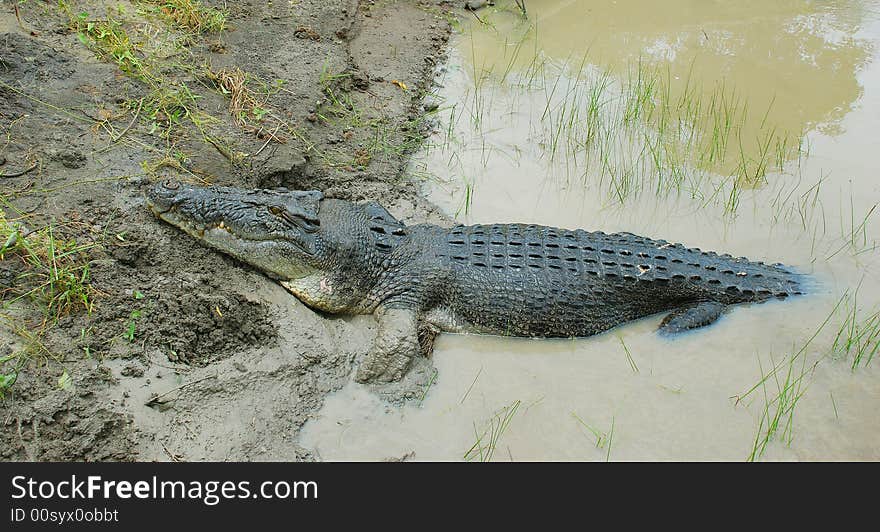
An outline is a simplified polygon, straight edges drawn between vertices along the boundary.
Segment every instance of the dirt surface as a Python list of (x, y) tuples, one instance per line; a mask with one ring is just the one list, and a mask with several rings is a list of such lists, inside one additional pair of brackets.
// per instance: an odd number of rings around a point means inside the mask
[[(319, 316), (259, 272), (201, 246), (188, 236), (156, 220), (143, 205), (144, 188), (165, 177), (235, 186), (320, 189), (329, 197), (380, 201), (405, 221), (443, 221), (443, 217), (418, 194), (419, 183), (406, 175), (407, 158), (432, 125), (422, 106), (450, 31), (451, 5), (435, 1), (368, 2), (312, 0), (269, 3), (255, 0), (229, 3), (226, 28), (216, 32), (181, 32), (145, 2), (74, 2), (66, 14), (52, 2), (3, 3), (0, 12), (0, 185), (7, 219), (20, 218), (29, 229), (52, 225), (60, 236), (88, 244), (93, 309), (68, 311), (39, 338), (42, 355), (29, 357), (0, 402), (2, 460), (310, 460), (314, 454), (298, 444), (298, 430), (329, 394), (351, 380), (353, 362), (368, 349), (376, 325), (371, 317)], [(75, 21), (114, 20), (133, 37), (136, 61), (103, 52), (81, 34), (94, 30)], [(433, 372), (430, 361), (420, 360), (402, 383), (372, 389), (393, 403), (421, 395)], [(234, 96), (210, 73), (246, 73), (259, 105), (232, 110)], [(156, 104), (154, 77), (193, 96), (183, 104)], [(0, 359), (23, 348), (22, 332), (0, 325)], [(1, 259), (4, 287), (20, 278), (20, 264)], [(36, 328), (42, 318), (19, 306), (13, 313), (26, 328)], [(150, 63), (150, 78), (133, 75), (130, 67)], [(166, 39), (173, 44), (164, 53), (155, 52)]]

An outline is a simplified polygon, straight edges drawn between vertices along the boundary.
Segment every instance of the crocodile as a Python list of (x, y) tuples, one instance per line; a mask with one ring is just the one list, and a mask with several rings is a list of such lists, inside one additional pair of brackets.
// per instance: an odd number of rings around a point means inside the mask
[(666, 312), (658, 327), (660, 334), (669, 335), (713, 324), (730, 306), (803, 294), (803, 276), (779, 264), (770, 265), (628, 233), (587, 232), (530, 224), (485, 224), (445, 227), (429, 224), (405, 225), (376, 202), (358, 203), (324, 197), (320, 191), (252, 190), (216, 186), (202, 187), (168, 179), (152, 186), (146, 194), (146, 204), (159, 218), (188, 233), (205, 244), (253, 266), (273, 278), (310, 307), (328, 313), (375, 314), (378, 325), (377, 339), (359, 363), (354, 379), (360, 382), (399, 380), (414, 357), (425, 351), (422, 333), (439, 331), (530, 337), (587, 337), (644, 317)]

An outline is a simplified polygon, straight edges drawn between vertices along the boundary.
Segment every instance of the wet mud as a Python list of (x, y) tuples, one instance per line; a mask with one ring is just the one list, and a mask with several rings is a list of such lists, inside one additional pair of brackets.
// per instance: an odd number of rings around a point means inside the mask
[[(317, 315), (261, 273), (204, 247), (153, 217), (143, 205), (143, 192), (149, 184), (165, 177), (235, 186), (321, 189), (327, 197), (380, 200), (404, 220), (445, 220), (417, 191), (417, 184), (407, 174), (407, 159), (431, 126), (420, 103), (442, 61), (453, 17), (446, 2), (305, 1), (297, 2), (203, 2), (206, 6), (229, 9), (224, 30), (219, 32), (186, 34), (157, 15), (144, 16), (148, 3), (73, 2), (72, 16), (43, 3), (4, 4), (0, 12), (0, 175), (5, 214), (34, 229), (52, 225), (57, 237), (89, 245), (89, 283), (92, 288), (92, 310), (64, 313), (40, 338), (40, 354), (30, 357), (0, 402), (2, 460), (311, 460), (316, 456), (298, 443), (299, 428), (320, 408), (326, 395), (350, 381), (353, 361), (366, 350), (376, 327), (371, 317), (345, 318)], [(148, 80), (125, 71), (128, 59), (103, 55), (72, 27), (81, 12), (90, 20), (118, 21), (132, 36), (139, 66), (151, 62)], [(247, 117), (230, 112), (230, 98), (207, 73), (245, 73), (264, 96)], [(0, 356), (8, 357), (28, 347), (13, 323), (39, 329), (46, 321), (20, 304), (0, 330)], [(426, 361), (402, 382), (373, 390), (392, 402), (419, 394), (430, 374)], [(184, 86), (194, 96), (177, 107), (152, 108), (156, 76), (179, 93)], [(21, 264), (9, 256), (1, 262), (5, 289), (20, 281)], [(155, 55), (152, 48), (170, 33), (176, 39), (170, 52)], [(153, 30), (156, 42), (141, 37)]]

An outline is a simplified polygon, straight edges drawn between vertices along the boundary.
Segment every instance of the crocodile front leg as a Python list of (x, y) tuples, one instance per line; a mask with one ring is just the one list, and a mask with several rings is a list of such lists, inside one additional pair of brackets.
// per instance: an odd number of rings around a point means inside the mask
[(418, 315), (414, 309), (386, 308), (380, 307), (375, 313), (378, 323), (378, 333), (373, 346), (362, 360), (356, 373), (355, 380), (362, 383), (373, 381), (388, 382), (399, 380), (405, 373), (412, 359), (421, 352), (418, 335)]

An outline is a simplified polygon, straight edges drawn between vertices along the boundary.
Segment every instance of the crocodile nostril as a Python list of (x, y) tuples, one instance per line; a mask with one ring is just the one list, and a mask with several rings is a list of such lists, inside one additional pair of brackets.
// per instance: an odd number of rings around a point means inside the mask
[(167, 179), (162, 182), (162, 186), (167, 189), (173, 190), (177, 190), (179, 187), (179, 183), (175, 181), (170, 179)]

